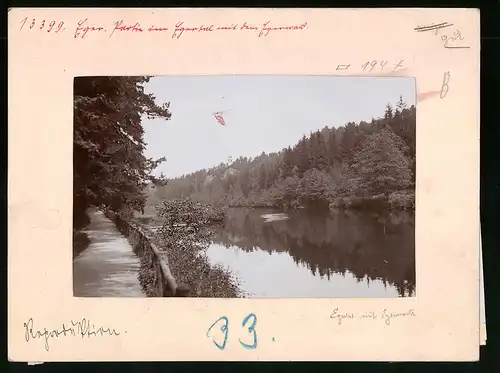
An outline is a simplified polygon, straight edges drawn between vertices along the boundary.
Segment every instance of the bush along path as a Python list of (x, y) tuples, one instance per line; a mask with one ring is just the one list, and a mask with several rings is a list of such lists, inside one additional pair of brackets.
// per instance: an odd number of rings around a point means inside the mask
[[(223, 209), (193, 202), (187, 199), (164, 201), (157, 206), (157, 219), (162, 222), (162, 226), (154, 232), (138, 219), (134, 220), (143, 227), (152, 241), (166, 257), (170, 270), (178, 283), (189, 285), (192, 297), (229, 298), (242, 297), (243, 293), (239, 290), (239, 281), (229, 270), (219, 265), (210, 264), (206, 252), (217, 226), (224, 223), (225, 213)], [(140, 280), (145, 288), (153, 278), (147, 259), (141, 260)]]

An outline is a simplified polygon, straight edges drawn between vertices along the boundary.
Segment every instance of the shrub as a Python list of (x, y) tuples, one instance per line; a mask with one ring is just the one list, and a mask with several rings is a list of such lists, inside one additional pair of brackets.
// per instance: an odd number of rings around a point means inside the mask
[(415, 194), (412, 192), (394, 192), (389, 195), (389, 202), (390, 206), (394, 209), (406, 210), (415, 209)]

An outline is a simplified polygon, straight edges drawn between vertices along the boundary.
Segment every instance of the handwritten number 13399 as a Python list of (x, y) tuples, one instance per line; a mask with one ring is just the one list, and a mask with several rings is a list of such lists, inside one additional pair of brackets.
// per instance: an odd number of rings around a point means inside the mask
[[(257, 346), (257, 333), (255, 328), (257, 321), (257, 316), (253, 313), (251, 313), (245, 317), (242, 322), (242, 326), (247, 328), (248, 333), (253, 336), (253, 344), (248, 344), (239, 339), (240, 344), (247, 349), (255, 349)], [(226, 346), (229, 330), (229, 321), (226, 316), (222, 316), (216, 321), (211, 325), (207, 332), (207, 337), (210, 337), (212, 329), (218, 324), (222, 322), (220, 329), (224, 334), (224, 338), (222, 344), (217, 343), (213, 336), (213, 342), (219, 350), (223, 350)]]

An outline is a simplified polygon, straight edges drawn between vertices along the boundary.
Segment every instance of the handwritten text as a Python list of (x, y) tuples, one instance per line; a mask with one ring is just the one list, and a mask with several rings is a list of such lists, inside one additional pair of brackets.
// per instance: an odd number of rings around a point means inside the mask
[[(206, 334), (207, 337), (211, 337), (214, 344), (220, 350), (224, 350), (227, 342), (229, 330), (229, 320), (226, 316), (222, 316), (213, 323), (209, 328)], [(239, 342), (241, 346), (247, 349), (253, 349), (257, 348), (257, 344), (258, 342), (256, 328), (257, 321), (257, 317), (254, 313), (250, 313), (243, 319), (242, 323), (242, 327), (246, 328), (248, 333), (252, 338), (252, 343), (247, 343), (240, 338)], [(222, 343), (216, 342), (221, 339), (216, 337), (212, 331), (216, 325), (220, 325), (220, 330), (223, 334), (223, 338)]]
[(44, 19), (37, 21), (34, 17), (28, 21), (28, 17), (26, 17), (20, 21), (21, 27), (20, 25), (20, 30), (24, 29), (26, 24), (28, 23), (29, 30), (36, 29), (39, 31), (53, 32), (57, 33), (66, 30), (62, 27), (64, 26), (64, 21), (56, 22), (55, 20), (47, 21)]
[(87, 337), (87, 338), (99, 336), (118, 336), (121, 334), (114, 329), (112, 329), (100, 326), (101, 327), (97, 327), (89, 320), (84, 318), (78, 321), (71, 321), (70, 324), (62, 324), (60, 328), (50, 329), (44, 328), (35, 330), (33, 319), (31, 318), (26, 322), (24, 324), (26, 342), (36, 339), (44, 339), (46, 351), (49, 351), (49, 340), (63, 336), (65, 337), (70, 336), (80, 336), (83, 338)]
[(345, 322), (351, 320), (380, 320), (386, 324), (386, 325), (390, 325), (393, 319), (403, 317), (412, 317), (416, 316), (415, 312), (411, 309), (407, 311), (403, 312), (392, 312), (384, 308), (381, 313), (372, 311), (363, 313), (341, 312), (337, 306), (330, 315), (330, 318), (335, 319), (340, 326)]
[[(221, 32), (234, 32), (253, 33), (260, 38), (265, 37), (278, 32), (294, 32), (306, 30), (309, 24), (305, 22), (298, 24), (274, 24), (268, 20), (261, 23), (253, 23), (246, 21), (242, 23), (213, 24), (208, 22), (207, 23), (191, 25), (184, 21), (179, 21), (172, 25), (145, 24), (139, 21), (133, 21), (117, 20), (109, 24), (96, 24), (87, 18), (83, 18), (71, 27), (74, 38), (84, 39), (88, 37), (92, 34), (107, 34), (109, 38), (122, 34), (133, 34), (152, 33), (168, 33), (172, 39), (177, 40), (188, 34), (197, 34)], [(20, 30), (25, 31), (35, 30), (59, 33), (66, 30), (64, 21), (52, 21), (38, 20), (35, 18), (26, 17), (20, 21)]]
[(417, 26), (414, 30), (418, 32), (433, 32), (435, 36), (440, 36), (440, 40), (443, 42), (443, 46), (448, 49), (466, 49), (471, 48), (463, 44), (462, 42), (464, 39), (459, 29), (452, 29), (453, 32), (444, 32), (449, 28), (455, 26), (447, 22), (443, 22), (441, 23), (428, 25), (426, 26)]
[(440, 93), (440, 98), (444, 98), (447, 94), (449, 89), (449, 85), (448, 84), (450, 80), (450, 72), (448, 71), (444, 73), (442, 85)]

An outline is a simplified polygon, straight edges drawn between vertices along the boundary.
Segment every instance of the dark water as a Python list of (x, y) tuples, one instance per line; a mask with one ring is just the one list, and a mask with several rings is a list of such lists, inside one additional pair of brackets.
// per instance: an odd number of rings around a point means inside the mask
[(301, 210), (286, 213), (274, 210), (230, 209), (225, 227), (218, 231), (217, 235), (207, 252), (210, 261), (230, 268), (242, 283), (241, 288), (251, 297), (350, 297), (354, 298), (415, 296), (415, 255), (414, 218), (410, 213), (375, 214), (351, 212), (316, 212)]

